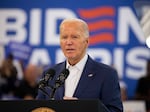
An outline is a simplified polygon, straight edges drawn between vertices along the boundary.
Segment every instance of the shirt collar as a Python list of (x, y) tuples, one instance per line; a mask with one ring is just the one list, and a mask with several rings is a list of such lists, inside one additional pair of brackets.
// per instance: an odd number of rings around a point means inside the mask
[[(78, 63), (73, 66), (74, 68), (74, 66), (78, 68), (78, 69), (82, 71), (85, 65), (88, 58), (88, 55), (86, 53), (85, 55)], [(67, 60), (66, 68), (70, 68), (68, 67), (71, 66), (68, 62)]]

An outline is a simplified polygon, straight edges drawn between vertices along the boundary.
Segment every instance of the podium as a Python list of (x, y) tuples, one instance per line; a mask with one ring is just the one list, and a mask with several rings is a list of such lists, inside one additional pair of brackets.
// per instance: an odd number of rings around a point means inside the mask
[(0, 101), (0, 112), (108, 112), (105, 108), (103, 104), (98, 100), (18, 100), (14, 101), (12, 100), (10, 101)]

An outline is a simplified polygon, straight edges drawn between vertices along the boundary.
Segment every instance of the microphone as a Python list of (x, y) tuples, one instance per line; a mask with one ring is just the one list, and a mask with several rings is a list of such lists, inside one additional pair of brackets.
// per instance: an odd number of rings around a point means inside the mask
[(43, 88), (47, 86), (48, 86), (48, 81), (53, 79), (53, 78), (55, 74), (55, 70), (50, 68), (50, 70), (49, 68), (44, 77), (45, 78), (42, 78), (39, 82), (39, 88)]
[(50, 98), (52, 99), (50, 100), (54, 100), (54, 96), (57, 89), (64, 84), (65, 80), (68, 76), (69, 74), (69, 70), (68, 69), (64, 69), (55, 81), (55, 84), (51, 92)]
[(68, 76), (69, 74), (69, 70), (68, 69), (64, 69), (58, 77), (55, 82), (55, 88), (59, 88), (60, 86), (64, 84), (65, 80)]

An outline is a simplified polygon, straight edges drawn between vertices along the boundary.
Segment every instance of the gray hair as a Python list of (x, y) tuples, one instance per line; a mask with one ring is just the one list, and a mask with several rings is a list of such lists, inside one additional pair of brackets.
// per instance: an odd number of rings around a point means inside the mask
[(67, 22), (77, 22), (81, 23), (81, 24), (83, 27), (84, 33), (86, 38), (90, 37), (89, 36), (89, 30), (88, 25), (84, 20), (76, 18), (66, 18), (68, 19), (64, 19), (61, 23), (59, 29), (61, 29), (62, 25)]

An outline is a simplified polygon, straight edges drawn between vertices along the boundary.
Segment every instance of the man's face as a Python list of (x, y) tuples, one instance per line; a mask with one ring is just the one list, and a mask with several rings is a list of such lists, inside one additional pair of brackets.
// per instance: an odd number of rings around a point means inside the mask
[(81, 24), (76, 22), (68, 22), (64, 24), (63, 25), (60, 30), (60, 43), (62, 50), (64, 54), (68, 60), (70, 62), (74, 62), (71, 64), (76, 64), (84, 55), (86, 51), (86, 49), (88, 46), (88, 38), (85, 38), (84, 32), (82, 26), (81, 28)]

